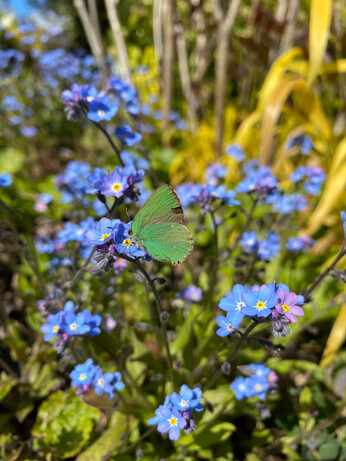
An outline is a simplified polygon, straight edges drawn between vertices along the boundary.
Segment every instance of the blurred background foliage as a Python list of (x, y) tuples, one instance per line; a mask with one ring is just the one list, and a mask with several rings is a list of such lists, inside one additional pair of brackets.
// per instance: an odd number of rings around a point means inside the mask
[[(281, 267), (278, 259), (265, 267), (266, 282), (280, 274), (280, 281), (304, 288), (334, 259), (343, 241), (339, 213), (345, 206), (346, 157), (345, 126), (345, 38), (346, 12), (342, 0), (231, 0), (116, 0), (29, 0), (25, 2), (2, 2), (7, 9), (2, 16), (1, 49), (14, 48), (25, 54), (25, 63), (16, 79), (1, 75), (2, 98), (10, 93), (32, 110), (27, 119), (39, 129), (39, 135), (30, 140), (20, 135), (16, 126), (9, 125), (7, 109), (0, 100), (0, 121), (4, 128), (0, 144), (0, 173), (8, 172), (16, 176), (15, 187), (3, 200), (18, 211), (10, 216), (25, 244), (6, 235), (0, 246), (1, 274), (0, 425), (0, 458), (6, 460), (44, 459), (111, 460), (151, 459), (277, 460), (342, 460), (343, 431), (338, 419), (342, 413), (342, 388), (345, 381), (344, 355), (341, 351), (345, 336), (346, 308), (341, 295), (335, 296), (338, 281), (330, 278), (317, 290), (304, 318), (281, 343), (287, 348), (284, 361), (271, 356), (265, 363), (282, 376), (279, 394), (268, 397), (272, 413), (269, 425), (260, 419), (252, 403), (229, 400), (227, 379), (204, 395), (213, 406), (221, 402), (222, 413), (216, 411), (206, 414), (204, 430), (182, 437), (174, 448), (157, 433), (138, 447), (137, 440), (147, 429), (145, 423), (161, 396), (151, 395), (138, 404), (144, 369), (152, 374), (148, 387), (155, 391), (155, 376), (163, 368), (151, 338), (138, 331), (115, 337), (102, 332), (101, 339), (76, 343), (75, 354), (83, 361), (86, 351), (107, 363), (109, 350), (120, 367), (131, 352), (137, 359), (127, 364), (138, 385), (117, 403), (119, 411), (113, 413), (106, 402), (84, 401), (70, 389), (66, 371), (72, 368), (69, 357), (57, 358), (57, 354), (38, 332), (42, 321), (35, 305), (43, 291), (32, 275), (36, 267), (44, 274), (46, 261), (34, 251), (33, 236), (39, 219), (31, 206), (39, 193), (49, 192), (57, 199), (47, 216), (52, 221), (66, 218), (67, 206), (59, 203), (52, 175), (62, 172), (70, 159), (88, 161), (95, 167), (113, 166), (108, 145), (94, 128), (67, 121), (60, 98), (61, 91), (75, 82), (85, 83), (78, 73), (59, 78), (56, 86), (40, 93), (45, 76), (30, 55), (30, 51), (62, 48), (70, 52), (83, 49), (92, 54), (107, 78), (107, 58), (117, 61), (120, 75), (135, 84), (143, 103), (151, 101), (154, 108), (163, 112), (161, 118), (151, 121), (157, 130), (143, 140), (158, 177), (175, 186), (183, 182), (203, 182), (207, 165), (218, 160), (229, 168), (225, 184), (232, 185), (242, 177), (238, 163), (224, 153), (227, 144), (238, 143), (250, 157), (270, 166), (283, 184), (297, 166), (297, 151), (284, 148), (289, 138), (303, 133), (310, 136), (314, 146), (306, 164), (325, 168), (327, 179), (315, 208), (299, 214), (299, 231), (317, 240), (310, 253), (291, 260), (291, 267)], [(184, 325), (172, 342), (172, 351), (187, 369), (181, 372), (187, 379), (194, 366), (203, 368), (208, 359), (220, 346), (212, 323), (207, 333), (203, 330), (211, 314), (192, 305), (189, 312), (176, 311), (174, 321)], [(119, 295), (115, 298), (102, 292), (100, 279), (87, 277), (71, 295), (80, 304), (92, 302), (95, 308), (121, 316), (121, 321), (132, 324), (144, 315), (139, 301), (144, 295), (142, 286), (126, 291), (133, 277), (125, 273), (120, 280), (105, 276), (109, 284), (118, 284)], [(207, 291), (209, 278), (204, 267), (195, 269), (193, 255), (185, 275), (179, 270), (166, 292), (168, 302), (174, 299), (173, 291), (183, 283), (197, 283)], [(18, 23), (35, 22), (39, 28), (59, 27), (63, 32), (43, 43), (38, 40), (31, 46), (24, 45)], [(235, 365), (269, 358), (270, 352), (246, 346), (237, 357)], [(217, 293), (223, 296), (236, 276), (234, 267), (224, 267)], [(172, 109), (185, 117), (187, 129), (179, 132), (169, 119)], [(195, 240), (208, 253), (212, 239), (202, 231)], [(236, 238), (232, 231), (223, 238), (226, 247)], [(22, 256), (23, 247), (30, 248), (29, 264)], [(30, 15), (19, 15), (26, 2), (30, 7)], [(265, 221), (261, 208), (255, 217)], [(200, 340), (211, 332), (213, 340)], [(162, 268), (162, 276), (168, 275), (168, 269)], [(197, 351), (192, 356), (191, 342)], [(2, 231), (10, 225), (1, 223)]]

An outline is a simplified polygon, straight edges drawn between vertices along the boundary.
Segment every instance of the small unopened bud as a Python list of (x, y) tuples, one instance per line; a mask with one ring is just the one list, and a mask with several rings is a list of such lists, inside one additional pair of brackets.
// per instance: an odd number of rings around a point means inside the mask
[(136, 329), (137, 329), (144, 332), (149, 331), (152, 329), (152, 326), (149, 324), (145, 322), (136, 322), (134, 325)]
[(167, 311), (163, 311), (160, 315), (160, 319), (162, 323), (167, 323), (169, 319), (169, 313)]
[(157, 277), (154, 279), (154, 283), (155, 282), (160, 285), (163, 286), (167, 283), (167, 279), (166, 279), (163, 277)]
[(231, 366), (229, 362), (224, 362), (221, 367), (222, 373), (226, 375), (229, 375), (231, 371)]

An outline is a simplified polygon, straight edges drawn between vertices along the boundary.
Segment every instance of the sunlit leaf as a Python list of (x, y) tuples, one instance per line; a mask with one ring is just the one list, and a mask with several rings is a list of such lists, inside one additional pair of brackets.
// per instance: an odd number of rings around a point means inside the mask
[(328, 40), (331, 18), (333, 0), (311, 0), (309, 36), (309, 73), (308, 82), (311, 84), (318, 73), (322, 64)]

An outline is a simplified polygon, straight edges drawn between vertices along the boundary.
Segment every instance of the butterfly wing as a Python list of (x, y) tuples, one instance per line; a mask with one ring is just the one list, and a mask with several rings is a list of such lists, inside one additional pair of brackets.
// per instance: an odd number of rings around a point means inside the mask
[(139, 239), (149, 255), (153, 258), (160, 261), (170, 261), (174, 264), (177, 264), (186, 258), (193, 249), (193, 242), (192, 237), (187, 227), (182, 224), (173, 222), (159, 222), (161, 223), (150, 224), (144, 227), (139, 233)]
[(159, 223), (162, 222), (183, 223), (184, 215), (182, 207), (178, 196), (174, 189), (168, 185), (162, 185), (148, 198), (136, 215), (132, 224), (132, 232), (137, 237), (142, 229), (149, 224)]

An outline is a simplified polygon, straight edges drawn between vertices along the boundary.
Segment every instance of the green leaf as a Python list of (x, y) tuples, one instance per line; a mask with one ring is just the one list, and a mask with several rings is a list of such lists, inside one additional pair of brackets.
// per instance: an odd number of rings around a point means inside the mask
[(35, 449), (39, 449), (46, 454), (50, 454), (62, 459), (70, 457), (78, 453), (81, 449), (88, 441), (92, 432), (94, 425), (100, 416), (100, 411), (85, 404), (80, 396), (76, 396), (73, 389), (69, 392), (57, 391), (44, 401), (39, 408), (38, 414), (32, 432)]
[(0, 156), (0, 172), (7, 172), (12, 174), (18, 172), (22, 168), (25, 157), (23, 151), (11, 147), (1, 151)]
[(17, 380), (15, 379), (10, 379), (5, 373), (1, 373), (0, 382), (0, 403), (17, 383)]
[[(112, 415), (110, 424), (106, 431), (87, 449), (77, 457), (76, 461), (104, 461), (108, 459), (113, 455), (115, 455), (117, 450), (126, 443), (122, 439), (122, 435), (126, 432), (127, 436), (136, 429), (138, 422), (133, 418), (127, 415), (117, 412)], [(117, 457), (115, 459), (122, 459), (122, 457)]]
[(201, 307), (195, 305), (191, 305), (189, 313), (182, 326), (179, 330), (178, 335), (172, 343), (170, 347), (172, 355), (177, 353), (177, 352), (182, 350), (188, 343), (190, 339), (191, 335), (191, 330), (193, 322), (196, 316), (200, 312)]
[(341, 450), (341, 447), (338, 442), (331, 440), (330, 441), (326, 443), (319, 447), (319, 453), (321, 461), (331, 461), (336, 460), (342, 458), (339, 458)]

